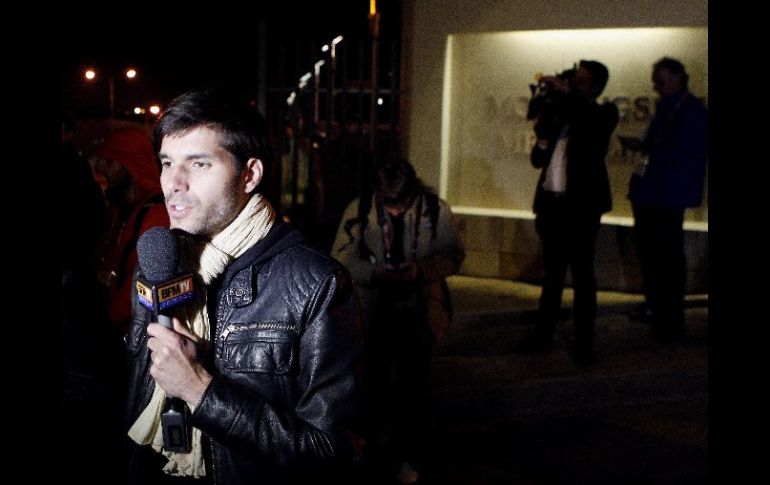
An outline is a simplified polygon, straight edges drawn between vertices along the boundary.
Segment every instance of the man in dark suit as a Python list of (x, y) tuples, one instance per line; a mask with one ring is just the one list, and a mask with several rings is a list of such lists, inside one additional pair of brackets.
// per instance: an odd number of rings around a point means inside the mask
[[(688, 88), (688, 75), (683, 64), (676, 59), (662, 58), (653, 65), (652, 79), (655, 91), (660, 95), (653, 118), (640, 148), (646, 163), (636, 169), (630, 180), (628, 196), (631, 201), (634, 215), (634, 232), (644, 284), (645, 304), (641, 309), (649, 311), (652, 322), (652, 338), (661, 341), (678, 341), (683, 337), (685, 329), (684, 300), (686, 285), (686, 261), (684, 251), (684, 216), (686, 208), (699, 206), (703, 203), (705, 179), (708, 159), (708, 113), (704, 104)], [(629, 315), (635, 319), (647, 315), (643, 313)]]
[(596, 309), (596, 280), (594, 272), (594, 253), (601, 215), (611, 209), (611, 195), (605, 159), (610, 138), (618, 122), (618, 111), (613, 103), (598, 104), (596, 100), (603, 90), (609, 77), (607, 68), (600, 62), (582, 59), (575, 70), (568, 71), (559, 76), (546, 77), (541, 80), (546, 88), (548, 100), (534, 116), (537, 141), (531, 152), (531, 161), (536, 168), (542, 168), (535, 195), (534, 207), (536, 229), (541, 239), (543, 251), (544, 275), (536, 326), (515, 348), (518, 353), (544, 352), (551, 349), (556, 325), (561, 313), (561, 301), (567, 267), (570, 267), (575, 295), (573, 308), (574, 336), (573, 358), (578, 366), (587, 366), (596, 362), (593, 346)]

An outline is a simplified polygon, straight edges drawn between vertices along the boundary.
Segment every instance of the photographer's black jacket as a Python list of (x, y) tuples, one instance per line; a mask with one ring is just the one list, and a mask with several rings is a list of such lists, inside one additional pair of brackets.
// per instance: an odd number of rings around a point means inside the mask
[[(569, 124), (569, 136), (566, 152), (566, 195), (568, 204), (575, 209), (595, 212), (599, 214), (610, 211), (612, 207), (610, 187), (606, 164), (606, 159), (610, 138), (618, 122), (619, 116), (617, 107), (611, 103), (598, 104), (594, 102), (590, 103), (586, 100), (575, 95), (564, 107), (569, 111), (564, 117)], [(549, 137), (548, 149), (541, 149), (536, 143), (531, 153), (531, 161), (534, 167), (543, 169), (537, 184), (533, 209), (536, 214), (542, 208), (544, 191), (542, 186), (559, 134), (557, 129)]]
[[(208, 289), (213, 351), (213, 379), (192, 415), (192, 425), (203, 431), (208, 475), (218, 484), (264, 484), (319, 483), (325, 472), (350, 462), (352, 453), (348, 430), (357, 408), (357, 381), (355, 368), (360, 346), (360, 323), (356, 296), (350, 276), (336, 261), (306, 246), (298, 232), (277, 221), (269, 234), (234, 262), (216, 284)], [(150, 400), (154, 384), (149, 371), (146, 327), (151, 315), (140, 305), (134, 304), (134, 321), (127, 340), (131, 366), (127, 426), (132, 424)], [(145, 482), (149, 468), (154, 474), (165, 459), (145, 446), (131, 444), (129, 471), (132, 483)]]

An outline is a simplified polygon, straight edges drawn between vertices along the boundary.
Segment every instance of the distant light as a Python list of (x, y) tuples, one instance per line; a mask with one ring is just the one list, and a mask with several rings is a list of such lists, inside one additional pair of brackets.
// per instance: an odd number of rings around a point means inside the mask
[(301, 89), (305, 87), (307, 83), (312, 76), (311, 72), (307, 72), (300, 78), (298, 87)]
[(332, 60), (334, 61), (336, 57), (336, 45), (342, 41), (343, 39), (343, 35), (339, 35), (333, 39), (331, 43), (332, 44), (331, 53)]
[(136, 77), (137, 73), (135, 69), (131, 68), (126, 71), (126, 77), (130, 79), (132, 79)]
[(96, 76), (96, 74), (94, 70), (92, 69), (87, 69), (85, 72), (85, 78), (88, 80), (93, 80)]
[(326, 44), (324, 44), (321, 48), (322, 52), (327, 52), (329, 50), (329, 46)]
[(294, 102), (296, 97), (296, 94), (293, 90), (292, 92), (286, 100), (287, 104), (290, 106), (292, 106)]
[(151, 114), (156, 115), (160, 112), (160, 107), (156, 105), (151, 105), (153, 106), (150, 106), (149, 110)]
[(379, 105), (383, 105), (383, 98), (379, 97), (377, 100), (377, 104)]
[(377, 10), (376, 4), (376, 0), (370, 0), (370, 7), (369, 12), (370, 16), (372, 16), (376, 14)]
[(324, 60), (319, 60), (314, 64), (315, 70), (315, 74), (317, 77), (320, 73), (320, 68), (327, 62)]
[(135, 107), (133, 111), (134, 113), (134, 114), (138, 115), (141, 114), (142, 110), (140, 107)]

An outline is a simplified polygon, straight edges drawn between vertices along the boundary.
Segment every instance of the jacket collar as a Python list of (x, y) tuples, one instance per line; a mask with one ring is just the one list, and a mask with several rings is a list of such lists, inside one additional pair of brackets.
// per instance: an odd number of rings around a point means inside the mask
[(260, 266), (277, 254), (291, 247), (306, 242), (300, 232), (288, 224), (284, 223), (277, 218), (273, 226), (265, 237), (259, 241), (231, 264), (225, 272), (220, 290), (226, 290), (228, 303), (236, 307), (240, 307), (249, 304), (253, 300), (256, 287), (253, 277), (257, 273), (251, 269)]

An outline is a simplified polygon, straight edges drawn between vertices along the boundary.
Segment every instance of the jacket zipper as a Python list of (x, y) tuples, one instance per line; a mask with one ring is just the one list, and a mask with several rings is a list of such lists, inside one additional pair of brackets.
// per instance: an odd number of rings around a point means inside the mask
[(218, 335), (216, 344), (221, 356), (222, 348), (227, 337), (232, 333), (254, 328), (272, 330), (285, 330), (292, 331), (296, 329), (295, 325), (280, 323), (261, 323), (256, 325), (252, 324), (237, 324), (226, 327), (224, 331), (219, 335)]
[(210, 436), (209, 438), (209, 442), (211, 450), (211, 464), (212, 476), (212, 480), (215, 485), (218, 483), (215, 463), (216, 461), (216, 457), (214, 449), (214, 445), (213, 441)]

